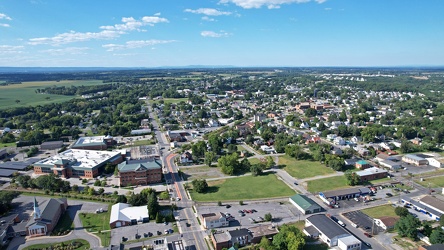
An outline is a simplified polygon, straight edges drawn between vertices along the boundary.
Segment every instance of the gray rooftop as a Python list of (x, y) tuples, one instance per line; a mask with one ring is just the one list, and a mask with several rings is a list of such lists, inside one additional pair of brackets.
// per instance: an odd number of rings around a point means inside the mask
[(349, 234), (348, 232), (330, 218), (323, 214), (316, 214), (318, 215), (313, 215), (305, 219), (308, 221), (320, 232), (325, 235), (330, 239), (331, 239), (340, 235)]

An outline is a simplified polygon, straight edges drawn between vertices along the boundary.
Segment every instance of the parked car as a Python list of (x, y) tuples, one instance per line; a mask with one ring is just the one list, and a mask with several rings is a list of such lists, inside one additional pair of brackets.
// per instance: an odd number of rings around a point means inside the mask
[(227, 209), (231, 207), (232, 206), (227, 204), (225, 207), (227, 208)]
[(372, 237), (369, 233), (365, 232), (364, 235), (370, 238)]
[(390, 197), (394, 196), (390, 193), (386, 193), (386, 196)]
[(241, 210), (238, 210), (238, 213), (245, 213)]
[(252, 209), (251, 212), (258, 212), (254, 209)]
[(163, 233), (161, 231), (157, 231), (157, 235), (161, 235)]

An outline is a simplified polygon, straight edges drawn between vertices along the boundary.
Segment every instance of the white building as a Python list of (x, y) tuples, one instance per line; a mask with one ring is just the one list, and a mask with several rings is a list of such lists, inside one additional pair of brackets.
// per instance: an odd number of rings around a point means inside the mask
[(229, 226), (229, 222), (224, 214), (220, 212), (216, 213), (212, 213), (202, 214), (200, 215), (200, 219), (202, 223), (202, 226), (206, 229), (211, 229), (216, 228), (225, 227)]
[(135, 225), (139, 222), (145, 223), (149, 222), (149, 218), (148, 209), (146, 205), (142, 206), (137, 206), (131, 207), (130, 204), (122, 203), (117, 203), (112, 206), (110, 215), (110, 219), (109, 223), (111, 228), (115, 228), (125, 226), (131, 225)]

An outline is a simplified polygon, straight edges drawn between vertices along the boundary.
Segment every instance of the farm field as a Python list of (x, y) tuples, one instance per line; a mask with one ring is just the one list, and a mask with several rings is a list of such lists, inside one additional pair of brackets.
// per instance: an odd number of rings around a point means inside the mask
[(285, 165), (284, 170), (288, 172), (292, 176), (296, 178), (301, 179), (317, 176), (331, 174), (335, 173), (335, 171), (316, 161), (301, 160), (297, 160), (291, 157), (287, 156), (280, 156), (279, 159), (279, 165)]
[(42, 105), (52, 103), (63, 102), (74, 98), (77, 96), (70, 96), (47, 94), (40, 94), (36, 93), (36, 89), (42, 89), (51, 86), (85, 86), (98, 85), (105, 84), (98, 80), (81, 80), (77, 81), (71, 80), (64, 81), (40, 81), (24, 82), (21, 84), (13, 84), (5, 86), (0, 86), (0, 108), (20, 107), (33, 106), (38, 105)]
[(261, 199), (292, 196), (296, 193), (276, 177), (275, 174), (269, 173), (257, 177), (247, 176), (207, 182), (209, 186), (207, 193), (199, 193), (191, 191), (190, 193), (193, 199), (193, 200), (206, 202), (211, 201), (231, 201), (248, 200)]

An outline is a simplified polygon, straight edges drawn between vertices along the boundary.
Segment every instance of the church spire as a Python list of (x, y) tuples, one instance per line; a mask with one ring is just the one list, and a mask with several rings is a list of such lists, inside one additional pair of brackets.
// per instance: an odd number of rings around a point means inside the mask
[(34, 219), (40, 219), (41, 215), (40, 209), (39, 209), (37, 201), (35, 197), (34, 198), (34, 215), (33, 213)]

